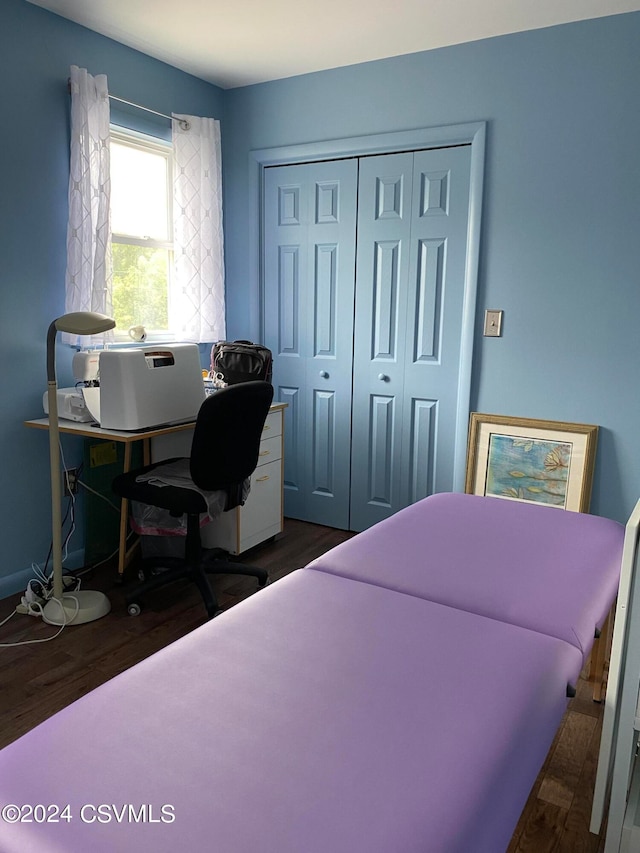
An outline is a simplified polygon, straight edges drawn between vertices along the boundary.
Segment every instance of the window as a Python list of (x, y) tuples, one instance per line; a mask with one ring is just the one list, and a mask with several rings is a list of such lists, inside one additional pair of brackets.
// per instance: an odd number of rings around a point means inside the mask
[(170, 143), (134, 132), (112, 127), (110, 146), (111, 168), (111, 240), (113, 271), (113, 313), (116, 320), (116, 337), (127, 336), (130, 326), (141, 324), (146, 327), (148, 334), (161, 333), (166, 339), (169, 328), (169, 296), (173, 262), (172, 186), (172, 151)]

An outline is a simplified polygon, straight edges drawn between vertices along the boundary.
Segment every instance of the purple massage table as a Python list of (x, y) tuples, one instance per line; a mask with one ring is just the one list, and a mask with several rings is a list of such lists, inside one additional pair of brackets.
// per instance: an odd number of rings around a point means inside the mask
[(310, 564), (313, 568), (355, 580), (367, 582), (547, 634), (579, 647), (585, 660), (617, 596), (624, 532), (622, 525), (608, 519), (565, 511), (558, 508), (463, 494), (442, 493), (428, 497), (367, 530), (365, 534), (346, 541)]
[[(434, 600), (419, 576), (430, 573), (443, 598), (448, 584), (434, 580), (442, 573), (457, 579), (457, 567), (426, 534), (432, 514), (438, 514), (440, 533), (447, 513), (440, 499), (430, 498), (352, 539), (347, 557), (343, 546), (267, 588), (85, 696), (0, 752), (0, 806), (56, 806), (58, 821), (0, 822), (1, 853), (127, 853), (141, 850), (234, 853), (495, 853), (504, 851), (567, 706), (567, 689), (578, 677), (599, 616), (615, 586), (624, 528), (604, 519), (530, 507), (523, 515), (536, 530), (525, 543), (534, 549), (539, 537), (550, 535), (547, 582), (554, 581), (552, 567), (576, 582), (575, 551), (581, 551), (586, 590), (584, 608), (572, 606), (564, 627), (552, 618), (560, 581), (548, 592), (552, 615), (546, 619), (542, 602), (532, 601), (533, 624), (518, 624), (528, 608), (518, 606), (516, 590), (502, 597), (495, 584), (508, 582), (508, 572), (492, 571), (489, 592), (474, 577), (468, 597), (459, 578), (448, 587), (452, 602)], [(468, 577), (492, 565), (479, 553), (494, 511), (499, 517), (510, 504), (487, 497), (487, 514), (475, 520), (475, 498), (450, 507), (457, 532), (448, 543), (462, 558), (464, 533)], [(535, 570), (526, 547), (507, 548), (490, 536), (495, 558), (511, 559), (515, 573)], [(372, 576), (354, 577), (339, 573), (350, 566), (370, 570)], [(384, 582), (381, 543), (387, 543), (387, 573), (397, 579)], [(597, 562), (600, 566), (602, 601), (598, 602)]]

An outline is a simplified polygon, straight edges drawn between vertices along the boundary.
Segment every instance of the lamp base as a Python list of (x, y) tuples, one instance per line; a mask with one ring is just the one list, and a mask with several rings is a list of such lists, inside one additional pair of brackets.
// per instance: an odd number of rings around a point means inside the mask
[(110, 601), (104, 593), (96, 591), (83, 590), (64, 593), (62, 599), (51, 598), (44, 606), (42, 617), (45, 622), (52, 625), (78, 625), (96, 620), (108, 614), (111, 608)]

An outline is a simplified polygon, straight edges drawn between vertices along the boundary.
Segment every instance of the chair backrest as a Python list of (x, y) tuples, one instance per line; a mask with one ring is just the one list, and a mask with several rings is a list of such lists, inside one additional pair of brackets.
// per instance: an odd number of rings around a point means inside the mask
[(204, 400), (197, 417), (190, 455), (190, 472), (195, 485), (204, 490), (224, 489), (230, 492), (252, 474), (257, 465), (263, 428), (273, 397), (273, 388), (270, 383), (262, 381), (251, 381), (228, 386), (215, 392)]

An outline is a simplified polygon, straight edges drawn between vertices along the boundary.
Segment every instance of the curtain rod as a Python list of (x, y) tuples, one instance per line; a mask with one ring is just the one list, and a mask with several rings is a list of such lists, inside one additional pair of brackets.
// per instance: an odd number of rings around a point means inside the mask
[[(147, 112), (172, 121), (173, 117), (157, 111), (126, 100), (113, 95), (109, 94), (109, 99)], [(184, 119), (176, 119), (183, 130), (187, 131), (191, 127), (190, 122)]]
[[(173, 117), (168, 115), (135, 103), (118, 97), (110, 94), (108, 94), (109, 99), (161, 117), (166, 119), (172, 121)], [(176, 119), (178, 122), (182, 130), (187, 131), (192, 127), (189, 121), (185, 119)], [(68, 82), (68, 89), (71, 93), (71, 80), (69, 77)]]

